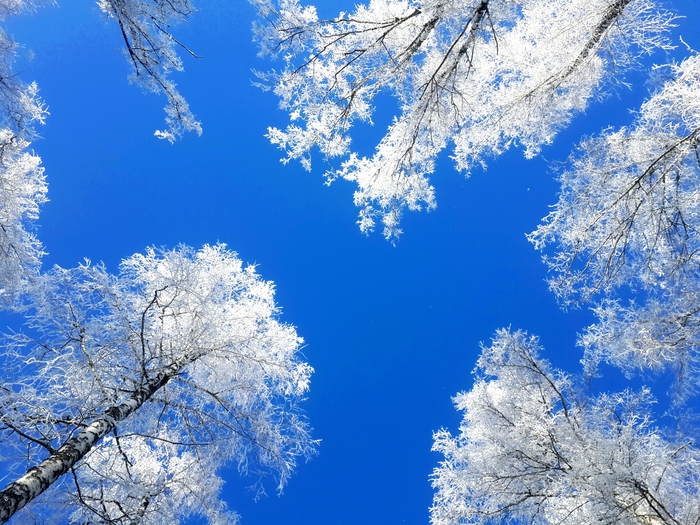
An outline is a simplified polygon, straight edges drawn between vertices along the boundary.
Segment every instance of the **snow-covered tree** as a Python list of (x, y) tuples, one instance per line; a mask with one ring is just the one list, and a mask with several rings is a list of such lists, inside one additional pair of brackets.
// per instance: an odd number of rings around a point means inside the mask
[[(43, 122), (46, 112), (44, 105), (37, 95), (37, 85), (22, 83), (14, 69), (17, 45), (4, 28), (0, 27), (0, 120), (2, 128), (9, 128), (16, 135), (24, 134), (26, 139), (31, 139), (34, 135), (33, 125)], [(34, 7), (34, 3), (30, 0), (1, 0), (0, 5), (0, 23), (6, 22), (9, 17), (31, 11)]]
[(175, 38), (171, 31), (171, 25), (185, 21), (194, 12), (191, 0), (100, 0), (98, 4), (102, 11), (118, 23), (126, 48), (128, 58), (133, 68), (131, 80), (147, 91), (164, 94), (168, 100), (165, 108), (167, 129), (154, 133), (160, 138), (164, 138), (172, 142), (188, 131), (202, 132), (201, 124), (192, 114), (186, 101), (179, 92), (169, 76), (172, 71), (181, 71), (183, 67), (182, 61), (177, 52), (178, 47), (193, 56), (197, 56), (183, 44)]
[(435, 433), (434, 449), (445, 456), (433, 475), (433, 485), (437, 490), (431, 510), (432, 525), (484, 524), (495, 523), (658, 525), (691, 525), (700, 521), (700, 495), (698, 491), (700, 454), (688, 441), (670, 439), (654, 426), (649, 414), (650, 394), (646, 390), (603, 395), (590, 399), (580, 394), (572, 377), (552, 368), (541, 356), (537, 339), (520, 332), (501, 330), (478, 360), (476, 380), (471, 391), (457, 395), (454, 404), (465, 413), (459, 434), (453, 437), (446, 429)]
[[(0, 295), (7, 296), (14, 292), (25, 277), (38, 271), (43, 250), (32, 232), (32, 222), (37, 219), (40, 205), (45, 202), (47, 189), (39, 157), (27, 151), (35, 135), (35, 125), (43, 123), (46, 113), (44, 105), (39, 96), (36, 84), (23, 84), (13, 70), (17, 45), (0, 26)], [(22, 0), (0, 2), (0, 22), (6, 21), (8, 17), (31, 9), (31, 3)]]
[[(434, 192), (427, 176), (433, 171), (436, 156), (451, 143), (456, 167), (467, 174), (473, 167), (517, 144), (531, 157), (595, 97), (641, 54), (666, 45), (663, 36), (673, 18), (657, 9), (652, 0), (449, 0), (445, 1), (373, 0), (333, 19), (319, 18), (314, 7), (303, 7), (295, 0), (254, 0), (267, 22), (256, 29), (264, 53), (284, 58), (284, 71), (260, 74), (263, 86), (274, 90), (293, 122), (285, 129), (269, 128), (269, 139), (285, 151), (287, 160), (298, 159), (310, 170), (310, 152), (315, 145), (326, 158), (344, 157), (340, 167), (326, 172), (328, 182), (340, 177), (356, 182), (355, 202), (360, 208), (360, 230), (369, 232), (380, 218), (387, 239), (400, 235), (399, 220), (403, 209), (435, 208)], [(371, 157), (363, 157), (351, 148), (350, 130), (355, 121), (372, 122), (375, 99), (380, 92), (395, 96), (400, 110)]]
[[(559, 200), (550, 214), (530, 238), (539, 249), (553, 243), (555, 251), (544, 258), (554, 275), (550, 281), (551, 288), (564, 305), (581, 304), (592, 298), (604, 298), (595, 310), (600, 320), (582, 336), (581, 343), (586, 347), (591, 373), (601, 358), (629, 369), (641, 367), (655, 369), (674, 368), (682, 378), (697, 384), (700, 336), (700, 234), (700, 56), (695, 54), (681, 63), (661, 68), (669, 79), (642, 105), (632, 126), (618, 130), (609, 129), (581, 144), (559, 177), (562, 185)], [(617, 296), (623, 286), (636, 300), (628, 303)], [(689, 387), (688, 381), (681, 381), (682, 386)]]
[[(39, 157), (28, 151), (32, 140), (36, 137), (35, 126), (43, 123), (47, 112), (43, 101), (39, 98), (36, 83), (22, 83), (14, 69), (17, 45), (4, 29), (0, 27), (0, 293), (10, 297), (19, 286), (22, 280), (38, 271), (43, 250), (41, 245), (32, 232), (32, 222), (37, 219), (40, 205), (46, 201), (47, 188)], [(110, 17), (116, 19), (124, 40), (128, 57), (133, 67), (132, 80), (146, 90), (165, 94), (167, 99), (166, 114), (167, 129), (155, 132), (157, 136), (171, 141), (189, 130), (201, 133), (201, 125), (192, 114), (187, 103), (168, 77), (170, 72), (182, 69), (182, 62), (176, 52), (176, 48), (188, 49), (170, 33), (170, 25), (184, 20), (194, 11), (189, 0), (174, 1), (102, 0), (97, 5)], [(1, 0), (0, 5), (0, 24), (12, 16), (34, 10), (35, 2), (28, 0)]]
[(300, 340), (293, 327), (278, 322), (272, 283), (261, 280), (252, 266), (244, 267), (235, 254), (218, 245), (195, 251), (184, 246), (172, 251), (150, 250), (123, 260), (119, 276), (110, 276), (102, 265), (87, 264), (68, 270), (57, 267), (33, 281), (24, 298), (29, 332), (6, 336), (0, 404), (0, 460), (21, 475), (27, 465), (35, 465), (0, 492), (0, 523), (47, 490), (51, 491), (22, 511), (32, 517), (48, 511), (52, 520), (65, 519), (70, 523), (171, 524), (198, 514), (214, 524), (235, 522), (235, 517), (217, 497), (222, 481), (216, 472), (224, 464), (236, 463), (240, 471), (261, 475), (271, 471), (280, 490), (285, 485), (299, 457), (308, 457), (316, 450), (305, 419), (298, 406), (308, 388), (311, 367), (299, 359)]
[(46, 201), (47, 187), (40, 158), (36, 155), (27, 151), (30, 143), (20, 134), (16, 134), (11, 128), (2, 128), (0, 132), (0, 295), (12, 296), (26, 277), (34, 274), (38, 271), (43, 250), (41, 245), (32, 231), (32, 221), (37, 220), (40, 205)]

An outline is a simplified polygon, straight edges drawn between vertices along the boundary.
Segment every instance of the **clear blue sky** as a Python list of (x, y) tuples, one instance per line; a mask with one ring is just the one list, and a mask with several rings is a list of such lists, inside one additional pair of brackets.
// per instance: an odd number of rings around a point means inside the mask
[[(149, 246), (224, 242), (247, 262), (256, 263), (261, 276), (275, 282), (284, 320), (295, 325), (306, 341), (305, 356), (315, 369), (306, 410), (321, 444), (319, 457), (300, 467), (281, 498), (272, 493), (256, 503), (235, 471), (227, 474), (226, 501), (241, 514), (243, 525), (362, 525), (427, 524), (432, 494), (428, 478), (440, 456), (430, 452), (432, 432), (443, 426), (455, 431), (460, 420), (450, 396), (469, 388), (480, 341), (488, 341), (497, 328), (511, 325), (539, 335), (551, 361), (575, 373), (581, 355), (575, 345), (576, 333), (592, 320), (588, 311), (561, 312), (545, 285), (546, 270), (523, 234), (534, 229), (556, 198), (557, 186), (544, 159), (526, 161), (514, 150), (465, 181), (445, 154), (431, 180), (437, 189), (438, 209), (432, 213), (407, 213), (403, 221), (404, 234), (395, 248), (378, 234), (364, 237), (356, 227), (351, 185), (342, 181), (324, 187), (320, 157), (311, 175), (295, 165), (282, 166), (278, 152), (263, 136), (268, 125), (285, 126), (287, 116), (277, 109), (275, 97), (252, 86), (252, 70), (271, 67), (257, 56), (250, 29), (255, 13), (246, 1), (199, 2), (189, 25), (176, 28), (176, 35), (203, 58), (185, 60), (186, 72), (173, 77), (204, 126), (203, 137), (191, 135), (173, 145), (153, 138), (153, 130), (163, 128), (163, 99), (129, 85), (118, 27), (105, 21), (94, 2), (66, 2), (11, 21), (10, 32), (35, 56), (23, 62), (22, 79), (37, 81), (51, 114), (34, 148), (43, 160), (48, 178), (50, 202), (43, 207), (38, 234), (49, 252), (44, 264), (72, 267), (86, 257), (116, 271), (119, 260)], [(628, 75), (634, 86), (594, 106), (542, 153), (547, 160), (563, 160), (581, 136), (632, 120), (627, 109), (637, 107), (646, 94), (643, 73)], [(700, 7), (697, 0), (678, 0), (665, 4), (688, 16), (674, 34), (700, 50)], [(379, 113), (375, 127), (357, 128), (355, 137), (368, 154), (392, 115), (391, 109)], [(352, 2), (325, 3), (325, 14), (352, 8)], [(666, 57), (657, 54), (651, 61), (664, 62)]]

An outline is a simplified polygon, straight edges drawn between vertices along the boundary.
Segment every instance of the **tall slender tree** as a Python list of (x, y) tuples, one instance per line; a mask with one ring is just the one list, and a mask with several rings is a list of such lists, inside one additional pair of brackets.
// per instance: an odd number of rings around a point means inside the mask
[(71, 270), (57, 268), (33, 281), (23, 297), (30, 333), (8, 335), (0, 403), (0, 433), (3, 463), (13, 462), (15, 470), (35, 465), (0, 492), (0, 523), (49, 489), (52, 493), (26, 510), (42, 515), (42, 502), (48, 506), (53, 520), (64, 518), (73, 523), (172, 524), (199, 514), (213, 524), (233, 522), (235, 517), (216, 496), (222, 483), (216, 471), (231, 461), (241, 470), (259, 474), (272, 471), (281, 490), (299, 458), (313, 454), (315, 445), (298, 404), (307, 390), (312, 367), (299, 360), (300, 339), (292, 327), (278, 322), (272, 284), (262, 280), (221, 244), (196, 251), (183, 247), (170, 251), (150, 250), (123, 260), (120, 276), (110, 276), (103, 266), (84, 265)]

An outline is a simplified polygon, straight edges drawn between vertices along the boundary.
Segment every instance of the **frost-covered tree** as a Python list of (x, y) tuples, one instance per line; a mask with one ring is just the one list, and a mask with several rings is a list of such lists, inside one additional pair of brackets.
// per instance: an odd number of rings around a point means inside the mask
[[(297, 158), (310, 170), (310, 154), (315, 145), (326, 158), (343, 157), (340, 167), (326, 172), (328, 182), (340, 177), (356, 182), (355, 202), (360, 208), (360, 230), (369, 232), (380, 218), (387, 239), (400, 235), (399, 220), (403, 209), (435, 208), (434, 191), (428, 180), (438, 154), (451, 143), (457, 169), (468, 174), (473, 167), (517, 144), (531, 157), (595, 97), (641, 54), (665, 46), (664, 34), (672, 18), (657, 10), (652, 0), (449, 0), (445, 1), (373, 0), (333, 19), (319, 18), (314, 7), (302, 7), (297, 0), (254, 0), (268, 23), (259, 25), (256, 32), (264, 53), (284, 58), (284, 70), (260, 75), (263, 86), (272, 89), (281, 99), (280, 106), (289, 113), (292, 123), (285, 129), (269, 128), (269, 139), (286, 152), (285, 162)], [(350, 129), (358, 121), (371, 123), (377, 94), (386, 92), (396, 98), (399, 111), (371, 157), (363, 157), (351, 148)]]
[(437, 490), (431, 510), (432, 525), (484, 524), (495, 523), (658, 525), (692, 525), (700, 521), (700, 495), (698, 491), (700, 454), (688, 441), (670, 439), (654, 426), (649, 415), (650, 393), (646, 391), (601, 395), (591, 399), (579, 393), (571, 377), (553, 368), (541, 357), (537, 339), (520, 332), (501, 330), (478, 360), (476, 379), (471, 391), (457, 395), (454, 404), (465, 413), (459, 434), (454, 437), (444, 429), (436, 433), (433, 449), (445, 456), (433, 474), (433, 485)]
[[(24, 84), (13, 69), (17, 45), (4, 29), (0, 27), (0, 293), (9, 296), (20, 286), (22, 280), (38, 271), (43, 250), (41, 245), (32, 232), (32, 222), (37, 219), (40, 205), (46, 201), (47, 188), (39, 157), (29, 151), (30, 142), (36, 137), (35, 126), (43, 123), (47, 112), (34, 83)], [(167, 1), (102, 0), (98, 4), (104, 13), (117, 20), (125, 43), (128, 57), (133, 67), (132, 80), (146, 90), (165, 94), (167, 99), (166, 113), (167, 130), (155, 132), (157, 136), (172, 141), (187, 131), (201, 132), (201, 126), (168, 76), (172, 70), (182, 70), (182, 62), (175, 52), (178, 47), (190, 51), (170, 34), (170, 25), (185, 19), (193, 10), (189, 0)], [(36, 6), (32, 0), (0, 0), (0, 24), (11, 16), (31, 11)]]
[[(108, 19), (114, 19), (118, 26), (125, 45), (125, 51), (132, 68), (131, 81), (147, 91), (165, 95), (167, 102), (165, 109), (167, 129), (155, 131), (155, 135), (173, 142), (187, 132), (193, 131), (200, 135), (202, 131), (201, 124), (192, 113), (187, 102), (169, 77), (172, 71), (183, 71), (182, 59), (177, 55), (178, 48), (190, 55), (197, 57), (186, 45), (178, 40), (172, 32), (172, 27), (187, 20), (195, 10), (190, 0), (100, 0), (96, 3)], [(29, 87), (21, 84), (12, 68), (16, 43), (0, 28), (0, 102), (11, 119), (25, 121), (25, 125), (38, 117), (43, 120), (44, 108), (37, 97), (33, 97), (34, 107), (29, 114), (19, 96)], [(31, 0), (0, 0), (0, 23), (10, 16), (30, 11), (39, 3)]]
[(171, 25), (185, 21), (194, 12), (191, 0), (100, 0), (98, 4), (102, 11), (118, 23), (126, 48), (127, 56), (133, 68), (131, 80), (147, 91), (164, 94), (168, 100), (165, 108), (167, 129), (154, 133), (160, 138), (164, 138), (172, 142), (188, 131), (202, 132), (201, 124), (191, 112), (187, 103), (168, 76), (173, 71), (181, 71), (183, 67), (182, 61), (177, 52), (178, 47), (193, 56), (197, 56), (183, 44), (175, 38), (171, 31)]
[[(700, 335), (700, 153), (700, 57), (696, 54), (681, 63), (663, 67), (669, 79), (642, 105), (632, 126), (618, 130), (609, 129), (581, 144), (559, 176), (562, 186), (559, 200), (550, 214), (530, 238), (539, 249), (553, 243), (555, 251), (544, 258), (552, 273), (550, 287), (565, 305), (582, 304), (592, 298), (604, 298), (594, 309), (600, 320), (582, 336), (581, 342), (587, 350), (591, 372), (600, 359), (628, 368), (676, 369), (682, 380), (680, 394), (687, 393), (690, 383), (697, 383)], [(623, 287), (636, 299), (631, 302), (623, 301), (617, 296)]]
[[(35, 136), (35, 125), (43, 123), (46, 113), (45, 106), (37, 94), (38, 90), (36, 84), (23, 84), (13, 70), (17, 45), (0, 26), (0, 295), (7, 296), (12, 294), (26, 277), (37, 272), (43, 252), (41, 245), (32, 232), (32, 222), (37, 219), (40, 205), (45, 202), (47, 189), (39, 157), (28, 151), (31, 141)], [(31, 3), (23, 0), (0, 1), (0, 23), (5, 22), (8, 17), (31, 9)]]
[(30, 504), (22, 513), (31, 518), (49, 514), (53, 522), (119, 524), (172, 524), (197, 514), (213, 524), (234, 523), (235, 517), (217, 497), (222, 483), (217, 470), (225, 464), (235, 463), (241, 471), (260, 475), (271, 471), (280, 489), (285, 485), (299, 457), (307, 457), (316, 450), (305, 419), (298, 406), (308, 388), (311, 367), (299, 359), (300, 340), (293, 327), (279, 323), (272, 283), (261, 280), (252, 266), (244, 267), (235, 254), (218, 245), (195, 251), (184, 246), (172, 251), (150, 250), (123, 260), (119, 276), (109, 275), (103, 266), (87, 264), (68, 270), (57, 267), (33, 281), (24, 298), (29, 332), (6, 336), (0, 404), (0, 462), (12, 466), (19, 477), (0, 493), (0, 523), (49, 489), (50, 493)]
[[(17, 45), (4, 28), (0, 27), (0, 121), (3, 128), (9, 128), (16, 135), (25, 134), (24, 138), (30, 139), (34, 136), (33, 127), (36, 123), (43, 123), (46, 112), (44, 105), (37, 95), (37, 88), (35, 84), (24, 84), (13, 69), (16, 56)], [(30, 0), (0, 0), (0, 23), (6, 22), (9, 17), (31, 11), (35, 4)]]
[(11, 128), (1, 128), (0, 133), (0, 295), (10, 296), (19, 288), (22, 281), (29, 275), (33, 275), (38, 271), (43, 250), (41, 244), (36, 238), (32, 230), (32, 221), (37, 220), (40, 205), (46, 201), (47, 187), (40, 158), (36, 155), (27, 151), (30, 143), (20, 134), (15, 133)]

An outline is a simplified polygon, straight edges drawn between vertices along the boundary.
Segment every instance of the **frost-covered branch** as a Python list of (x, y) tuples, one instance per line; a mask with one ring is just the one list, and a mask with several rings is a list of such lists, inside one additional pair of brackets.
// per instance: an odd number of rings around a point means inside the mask
[[(403, 0), (373, 0), (333, 19), (319, 19), (313, 7), (301, 7), (296, 0), (254, 0), (266, 22), (256, 29), (262, 53), (284, 58), (284, 71), (260, 74), (262, 84), (280, 96), (280, 107), (289, 113), (292, 123), (284, 130), (270, 127), (268, 137), (286, 153), (285, 162), (297, 158), (309, 170), (311, 150), (316, 146), (326, 158), (343, 158), (340, 168), (327, 172), (328, 181), (341, 177), (358, 183), (355, 201), (360, 208), (360, 229), (371, 231), (379, 218), (383, 223), (386, 238), (400, 235), (399, 221), (402, 211), (435, 208), (434, 191), (428, 180), (438, 154), (451, 143), (457, 168), (466, 172), (517, 144), (531, 157), (595, 97), (641, 54), (666, 46), (664, 36), (673, 18), (658, 11), (651, 0), (527, 0), (515, 3), (503, 0), (451, 0), (444, 2), (423, 2)], [(351, 148), (350, 130), (357, 121), (372, 123), (375, 96), (387, 92), (397, 99), (398, 113), (371, 157), (363, 157)]]
[(540, 357), (537, 339), (520, 332), (500, 330), (489, 348), (483, 348), (477, 367), (477, 377), (472, 390), (455, 397), (455, 405), (465, 413), (459, 434), (453, 437), (447, 430), (437, 431), (433, 449), (445, 456), (433, 474), (433, 485), (437, 490), (431, 512), (432, 525), (484, 524), (505, 522), (551, 524), (692, 525), (700, 519), (698, 484), (699, 454), (689, 443), (669, 440), (652, 424), (649, 414), (650, 395), (647, 391), (600, 395), (592, 399), (579, 395), (571, 377), (554, 369)]
[(47, 187), (40, 158), (29, 151), (29, 142), (10, 128), (0, 129), (0, 293), (6, 297), (13, 295), (25, 278), (38, 272), (43, 251), (42, 246), (32, 231), (32, 222), (38, 218), (40, 205), (46, 202)]
[(182, 59), (177, 54), (178, 47), (194, 57), (198, 56), (174, 37), (171, 32), (171, 26), (178, 22), (185, 22), (194, 11), (191, 0), (100, 0), (98, 4), (102, 11), (118, 23), (126, 48), (127, 56), (133, 68), (131, 80), (147, 91), (164, 94), (167, 98), (166, 113), (167, 129), (154, 133), (157, 137), (166, 139), (173, 142), (187, 132), (191, 131), (202, 134), (201, 124), (190, 111), (189, 106), (169, 77), (171, 71), (183, 71)]
[[(632, 126), (617, 131), (610, 129), (582, 143), (560, 176), (562, 187), (559, 201), (540, 227), (528, 237), (539, 249), (554, 245), (554, 253), (545, 255), (545, 261), (553, 273), (549, 286), (565, 305), (577, 305), (602, 295), (606, 300), (595, 309), (600, 321), (583, 336), (581, 342), (587, 348), (591, 369), (602, 359), (627, 368), (675, 368), (685, 383), (696, 383), (700, 337), (700, 283), (698, 276), (700, 245), (700, 155), (700, 56), (694, 55), (680, 64), (667, 66), (670, 79), (643, 104)], [(623, 286), (635, 290), (636, 301), (626, 304), (616, 297)]]
[[(223, 482), (216, 473), (223, 465), (233, 463), (242, 471), (260, 475), (271, 471), (281, 490), (294, 469), (298, 458), (311, 456), (316, 448), (298, 405), (307, 390), (311, 368), (297, 358), (301, 340), (292, 327), (279, 323), (271, 283), (262, 281), (251, 267), (244, 268), (237, 256), (219, 245), (196, 251), (183, 247), (173, 251), (150, 250), (144, 255), (134, 255), (122, 263), (120, 276), (110, 276), (103, 267), (87, 264), (71, 270), (58, 268), (33, 280), (24, 297), (31, 335), (7, 335), (4, 386), (0, 396), (0, 437), (3, 443), (1, 460), (21, 470), (25, 464), (35, 465), (0, 493), (0, 521), (7, 518), (46, 489), (52, 492), (30, 504), (24, 512), (41, 515), (47, 505), (54, 519), (62, 514), (72, 522), (109, 523), (176, 523), (198, 514), (213, 524), (236, 521), (217, 496)], [(58, 488), (55, 482), (68, 472), (72, 474)]]
[[(33, 233), (33, 221), (38, 218), (39, 208), (46, 200), (47, 188), (39, 157), (29, 151), (30, 142), (36, 137), (36, 126), (42, 124), (47, 113), (45, 106), (39, 97), (36, 84), (24, 84), (13, 69), (16, 56), (16, 44), (4, 29), (0, 27), (0, 293), (5, 301), (14, 294), (24, 279), (38, 272), (43, 249)], [(17, 0), (0, 4), (0, 23), (9, 17), (32, 9), (33, 3), (22, 0)]]

